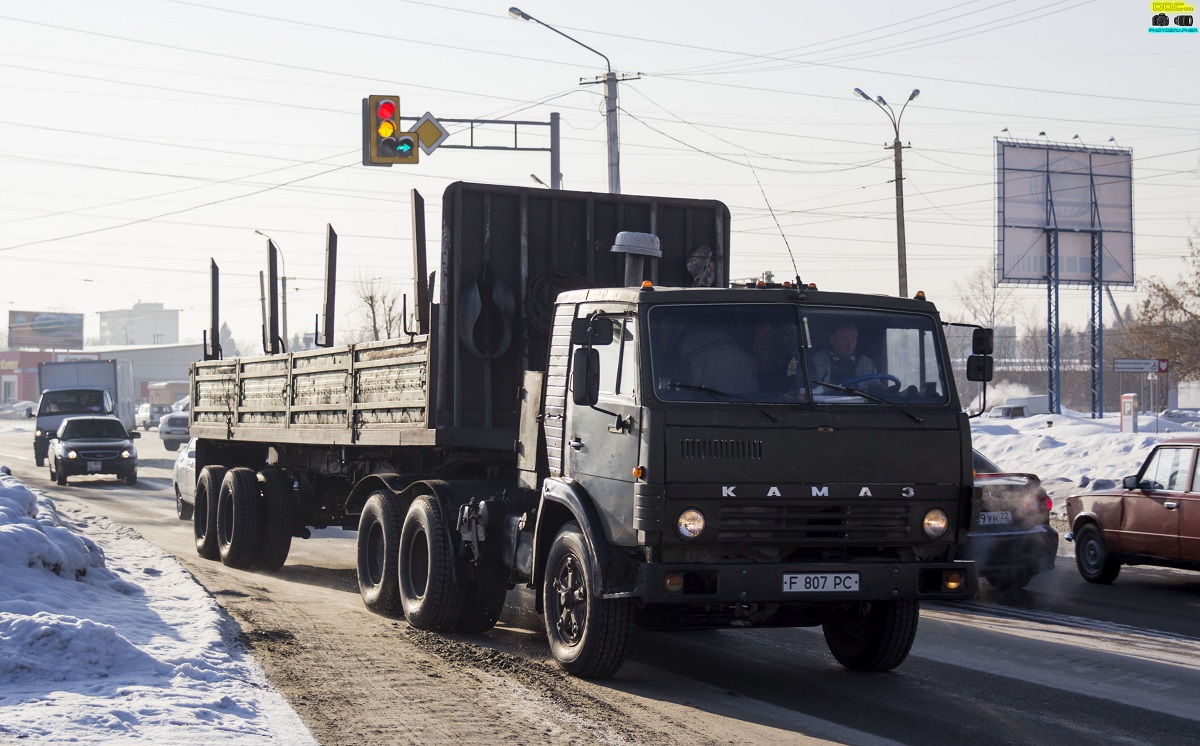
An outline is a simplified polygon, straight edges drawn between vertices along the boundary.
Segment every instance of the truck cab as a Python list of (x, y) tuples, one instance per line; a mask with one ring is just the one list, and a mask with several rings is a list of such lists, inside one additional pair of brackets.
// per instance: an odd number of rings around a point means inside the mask
[[(542, 501), (593, 505), (596, 523), (582, 532), (614, 549), (597, 593), (606, 598), (633, 598), (637, 622), (651, 627), (825, 624), (870, 604), (924, 600), (970, 598), (977, 584), (970, 564), (955, 561), (970, 519), (972, 466), (968, 422), (958, 403), (939, 317), (930, 302), (799, 289), (663, 289), (647, 287), (574, 291), (560, 296), (542, 409), (547, 459)], [(849, 325), (859, 334), (853, 375), (833, 375), (828, 365), (830, 338)], [(857, 664), (862, 653), (830, 643), (836, 657)]]
[(84, 388), (71, 388), (67, 389), (48, 389), (43, 391), (36, 410), (28, 413), (31, 418), (36, 418), (33, 447), (37, 467), (43, 466), (48, 454), (49, 442), (54, 436), (63, 420), (69, 416), (84, 415), (114, 415), (114, 403), (110, 394), (106, 389)]

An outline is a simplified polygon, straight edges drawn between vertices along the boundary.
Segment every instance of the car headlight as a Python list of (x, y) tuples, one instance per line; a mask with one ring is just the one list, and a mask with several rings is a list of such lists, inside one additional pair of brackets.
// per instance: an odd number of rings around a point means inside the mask
[(40, 438), (44, 436), (44, 432), (40, 429), (36, 429), (35, 432), (35, 437), (36, 437)]
[(680, 514), (677, 520), (677, 531), (681, 538), (688, 540), (696, 539), (703, 531), (705, 527), (705, 517), (699, 510), (693, 509), (687, 509)]
[(77, 454), (74, 450), (70, 450), (67, 455), (69, 459), (73, 459), (77, 458)]
[(136, 456), (136, 453), (131, 449), (126, 449), (122, 451), (121, 456), (123, 458), (128, 459)]
[(947, 514), (941, 508), (934, 508), (926, 513), (923, 520), (923, 529), (925, 534), (930, 538), (939, 538), (945, 533), (949, 525), (949, 520)]

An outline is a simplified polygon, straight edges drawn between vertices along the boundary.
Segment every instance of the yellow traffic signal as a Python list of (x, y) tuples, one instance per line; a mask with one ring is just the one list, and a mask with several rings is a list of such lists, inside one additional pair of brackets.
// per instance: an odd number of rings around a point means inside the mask
[(363, 165), (389, 166), (394, 163), (409, 164), (417, 164), (419, 157), (416, 135), (412, 133), (401, 132), (399, 105), (399, 97), (392, 95), (373, 95), (363, 100)]

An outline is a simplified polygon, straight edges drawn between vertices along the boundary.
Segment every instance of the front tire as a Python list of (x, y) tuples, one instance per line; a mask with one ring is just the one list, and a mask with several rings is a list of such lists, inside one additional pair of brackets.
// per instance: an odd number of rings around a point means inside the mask
[(824, 636), (831, 652), (837, 661), (850, 670), (869, 672), (882, 672), (892, 670), (905, 660), (915, 639), (919, 618), (919, 603), (914, 600), (863, 602), (850, 604), (826, 620), (823, 625)]
[[(60, 486), (67, 486), (68, 482), (68, 477), (60, 466), (54, 472), (55, 483)], [(56, 461), (54, 466), (58, 466)]]
[(169, 440), (164, 441), (164, 446), (166, 450), (174, 452), (178, 450), (180, 444), (179, 441)]
[(223, 466), (205, 466), (198, 478), (194, 500), (194, 515), (193, 519), (195, 542), (198, 555), (206, 559), (215, 560), (220, 557), (217, 541), (216, 521), (219, 492), (227, 471)]
[(133, 472), (125, 476), (125, 483), (130, 486), (136, 485), (138, 481), (136, 472)]
[(181, 520), (188, 520), (192, 518), (193, 514), (193, 508), (185, 503), (182, 499), (182, 495), (178, 486), (176, 484), (175, 491), (177, 516)]
[(410, 625), (418, 629), (436, 631), (447, 630), (458, 617), (463, 603), (462, 589), (455, 584), (452, 574), (452, 557), (447, 540), (447, 534), (439, 504), (433, 496), (422, 495), (413, 499), (401, 529), (399, 547), (399, 593), (405, 616)]
[(241, 467), (229, 470), (221, 484), (217, 508), (217, 540), (220, 559), (227, 566), (240, 569), (249, 569), (253, 567), (260, 548), (262, 517), (262, 501), (256, 474), (252, 469)]
[(591, 569), (590, 553), (579, 525), (571, 521), (560, 529), (549, 550), (543, 587), (544, 619), (551, 651), (560, 668), (582, 678), (603, 678), (613, 674), (623, 665), (629, 634), (631, 608), (628, 599), (607, 600), (600, 598)]
[(1100, 530), (1095, 524), (1087, 524), (1080, 529), (1076, 537), (1075, 557), (1078, 571), (1087, 582), (1099, 584), (1111, 584), (1117, 577), (1121, 568), (1120, 562), (1109, 553)]

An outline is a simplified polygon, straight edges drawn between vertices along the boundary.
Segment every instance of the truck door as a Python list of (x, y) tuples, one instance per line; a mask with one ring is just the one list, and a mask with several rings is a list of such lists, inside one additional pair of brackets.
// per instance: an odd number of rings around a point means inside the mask
[(627, 544), (636, 542), (636, 534), (633, 530), (633, 468), (639, 465), (639, 447), (642, 417), (638, 403), (640, 377), (637, 354), (636, 319), (631, 313), (586, 306), (580, 309), (580, 318), (600, 310), (600, 315), (592, 323), (613, 324), (612, 343), (593, 346), (599, 354), (599, 399), (595, 407), (576, 405), (568, 399), (565, 427), (566, 435), (563, 473), (579, 481), (592, 497), (604, 521), (606, 534), (611, 542)]

